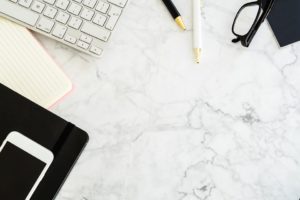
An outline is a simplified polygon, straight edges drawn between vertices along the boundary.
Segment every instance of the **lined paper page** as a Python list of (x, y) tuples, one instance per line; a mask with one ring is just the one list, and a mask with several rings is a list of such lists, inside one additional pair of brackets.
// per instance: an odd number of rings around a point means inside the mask
[(62, 71), (31, 34), (27, 29), (13, 23), (4, 19), (0, 18), (0, 82), (10, 88), (41, 106), (48, 108), (61, 98), (72, 89), (72, 84)]

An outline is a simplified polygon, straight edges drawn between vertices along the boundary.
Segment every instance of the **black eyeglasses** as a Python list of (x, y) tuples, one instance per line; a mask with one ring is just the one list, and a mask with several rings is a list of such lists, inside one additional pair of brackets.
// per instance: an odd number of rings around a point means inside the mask
[(266, 3), (266, 0), (258, 0), (254, 2), (247, 3), (240, 8), (235, 17), (232, 27), (232, 32), (237, 37), (231, 41), (235, 43), (240, 42), (244, 47), (248, 47), (260, 26), (264, 21), (269, 14), (274, 4), (275, 0), (268, 0)]

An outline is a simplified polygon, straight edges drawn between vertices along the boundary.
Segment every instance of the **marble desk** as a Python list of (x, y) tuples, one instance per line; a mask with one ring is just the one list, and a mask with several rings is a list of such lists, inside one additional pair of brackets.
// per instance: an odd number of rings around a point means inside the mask
[(201, 65), (194, 64), (191, 39), (192, 9), (191, 1), (174, 0), (180, 10), (188, 28), (186, 32), (181, 31), (172, 20), (163, 4), (160, 0), (132, 0), (127, 9), (109, 46), (105, 51), (103, 58), (97, 59), (81, 54), (58, 43), (40, 36), (38, 38), (53, 57), (63, 68), (74, 84), (74, 90), (67, 98), (52, 109), (53, 112), (85, 129), (91, 135), (89, 143), (59, 194), (56, 200), (298, 200), (300, 196), (300, 62), (300, 42), (284, 48), (279, 48), (268, 24), (264, 23), (248, 49), (232, 43), (231, 25), (236, 12), (246, 0), (203, 0), (203, 8), (204, 52)]

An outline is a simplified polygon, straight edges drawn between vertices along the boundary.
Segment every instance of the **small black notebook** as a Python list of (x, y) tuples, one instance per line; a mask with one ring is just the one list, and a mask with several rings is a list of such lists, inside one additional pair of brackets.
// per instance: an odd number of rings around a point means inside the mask
[[(85, 146), (88, 140), (88, 134), (74, 125), (62, 119), (43, 108), (37, 105), (11, 90), (0, 84), (0, 146), (10, 132), (16, 131), (36, 142), (52, 152), (54, 156), (54, 159), (42, 180), (33, 194), (31, 200), (50, 200), (54, 199), (78, 158)], [(4, 187), (5, 183), (0, 181), (0, 186)], [(22, 180), (20, 180), (19, 184), (22, 184)], [(20, 163), (20, 167), (22, 167), (22, 163)], [(16, 186), (16, 194), (18, 191)]]
[[(291, 44), (300, 40), (300, 1), (298, 0), (275, 0), (274, 6), (273, 7), (268, 17), (268, 20), (271, 27), (276, 37), (278, 42), (281, 47)], [(264, 4), (265, 2), (269, 0), (265, 0)]]

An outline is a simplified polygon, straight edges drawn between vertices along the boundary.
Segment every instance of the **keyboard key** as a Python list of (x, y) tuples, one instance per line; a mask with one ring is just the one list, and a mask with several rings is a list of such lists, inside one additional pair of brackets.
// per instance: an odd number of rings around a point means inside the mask
[(97, 1), (98, 0), (83, 0), (83, 5), (87, 6), (91, 8), (94, 8)]
[(85, 42), (89, 44), (92, 42), (92, 37), (88, 36), (89, 35), (82, 34), (80, 38), (80, 40)]
[(78, 46), (84, 49), (88, 49), (89, 46), (90, 45), (86, 43), (81, 41), (78, 41), (77, 43), (77, 47)]
[(57, 12), (57, 9), (53, 8), (54, 7), (47, 6), (44, 12), (44, 15), (52, 19), (54, 18)]
[(77, 40), (75, 37), (68, 35), (66, 35), (64, 40), (72, 44), (75, 44)]
[(107, 1), (113, 4), (117, 5), (121, 7), (125, 7), (125, 6), (127, 2), (127, 0), (109, 0)]
[(94, 11), (84, 8), (84, 9), (81, 14), (81, 17), (86, 20), (90, 21), (94, 15)]
[(68, 9), (69, 12), (75, 15), (78, 15), (80, 12), (82, 8), (83, 7), (77, 4), (73, 3), (72, 3), (70, 7)]
[(4, 0), (0, 0), (0, 12), (10, 17), (15, 19), (32, 26), (35, 26), (36, 23), (39, 18), (39, 14), (36, 13), (30, 10), (23, 7), (17, 5), (17, 4)]
[(89, 23), (84, 23), (84, 25), (82, 27), (81, 31), (87, 34), (104, 41), (106, 42), (108, 39), (110, 35), (110, 31), (107, 30), (96, 25)]
[(72, 17), (68, 24), (69, 26), (75, 29), (79, 29), (80, 25), (82, 24), (82, 20), (76, 17)]
[(99, 1), (98, 6), (97, 4), (96, 10), (105, 14), (106, 13), (107, 13), (109, 6), (109, 4), (101, 1)]
[(47, 19), (49, 18), (42, 17), (41, 18), (37, 24), (37, 28), (45, 32), (50, 33), (54, 25), (54, 24), (53, 20)]
[(109, 12), (108, 13), (108, 14), (110, 17), (106, 25), (106, 28), (110, 30), (113, 30), (121, 14), (122, 10), (122, 9), (116, 6), (111, 6), (111, 8)]
[(38, 1), (34, 1), (31, 8), (32, 10), (38, 13), (42, 13), (43, 9), (44, 11), (45, 5), (45, 4)]
[(32, 0), (19, 0), (19, 4), (22, 6), (23, 6), (27, 8), (29, 8), (32, 2)]
[(44, 0), (44, 2), (45, 2), (52, 5), (54, 4), (55, 0)]
[(121, 15), (122, 11), (122, 9), (116, 6), (111, 6), (111, 8), (108, 13), (109, 16), (113, 17), (116, 16), (114, 17), (119, 17)]
[(101, 55), (103, 50), (95, 46), (91, 46), (90, 51), (91, 52), (99, 56)]
[(56, 7), (57, 7), (63, 10), (67, 10), (66, 9), (68, 6), (70, 2), (69, 0), (57, 0)]
[(65, 26), (58, 24), (57, 23), (52, 33), (53, 35), (61, 39), (62, 38), (63, 38), (67, 30), (67, 26), (66, 28)]
[(97, 14), (93, 20), (94, 23), (98, 25), (103, 26), (107, 18), (104, 16), (100, 14)]
[(66, 24), (70, 16), (69, 14), (63, 12), (59, 12), (56, 18), (57, 21), (61, 23)]

